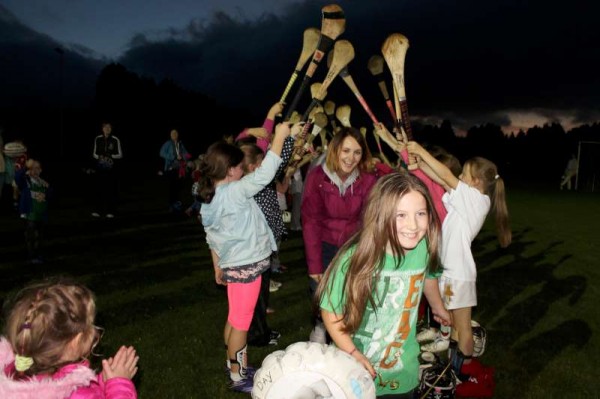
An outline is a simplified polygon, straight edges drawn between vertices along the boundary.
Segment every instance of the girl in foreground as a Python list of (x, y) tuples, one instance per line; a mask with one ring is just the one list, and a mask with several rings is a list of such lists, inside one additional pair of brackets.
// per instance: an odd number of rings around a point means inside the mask
[(443, 305), (438, 288), (438, 252), (440, 225), (427, 189), (416, 177), (407, 174), (393, 173), (381, 178), (373, 188), (368, 198), (362, 224), (363, 228), (341, 247), (318, 287), (317, 294), (322, 317), (328, 332), (337, 347), (355, 357), (374, 376), (378, 398), (412, 398), (418, 385), (419, 347), (415, 337), (419, 303), (422, 293), (426, 295), (436, 320), (444, 324), (450, 324), (450, 316)]

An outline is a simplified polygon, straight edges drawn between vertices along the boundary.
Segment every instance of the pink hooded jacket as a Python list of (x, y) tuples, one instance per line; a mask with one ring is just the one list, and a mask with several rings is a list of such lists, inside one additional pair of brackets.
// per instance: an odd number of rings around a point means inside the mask
[(0, 398), (23, 399), (137, 399), (137, 394), (134, 384), (127, 378), (112, 378), (105, 382), (101, 375), (97, 375), (90, 369), (88, 361), (64, 366), (51, 376), (36, 376), (29, 379), (15, 380), (11, 377), (15, 374), (14, 363), (14, 353), (10, 344), (4, 337), (0, 337), (0, 370), (4, 371), (0, 373)]
[(376, 182), (376, 177), (368, 173), (359, 173), (355, 180), (346, 182), (347, 186), (343, 189), (324, 170), (325, 164), (311, 170), (306, 179), (301, 209), (302, 221), (302, 228), (309, 275), (323, 273), (324, 269), (322, 262), (322, 241), (340, 247), (355, 233), (359, 230), (363, 211), (369, 193)]

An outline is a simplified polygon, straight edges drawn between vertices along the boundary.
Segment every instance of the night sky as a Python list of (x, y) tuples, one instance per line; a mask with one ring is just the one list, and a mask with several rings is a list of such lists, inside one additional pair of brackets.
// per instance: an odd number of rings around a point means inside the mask
[[(411, 44), (406, 60), (405, 75), (409, 108), (413, 118), (434, 124), (449, 118), (459, 132), (481, 123), (491, 122), (501, 125), (506, 133), (550, 122), (560, 122), (566, 128), (600, 120), (600, 59), (598, 22), (599, 4), (587, 1), (503, 1), (377, 0), (377, 1), (338, 1), (346, 13), (347, 27), (340, 39), (350, 40), (357, 56), (349, 65), (349, 70), (361, 91), (380, 119), (385, 118), (385, 105), (365, 64), (371, 55), (380, 53), (381, 44), (390, 33), (399, 32), (407, 36)], [(20, 64), (29, 62), (24, 55), (11, 56), (6, 47), (18, 43), (49, 48), (55, 44), (65, 49), (65, 60), (84, 60), (96, 68), (112, 61), (120, 62), (134, 72), (157, 79), (170, 78), (183, 87), (209, 94), (228, 104), (266, 110), (281, 94), (299, 55), (304, 28), (320, 26), (320, 9), (328, 1), (244, 1), (240, 0), (200, 1), (148, 1), (0, 0), (0, 61), (14, 74)], [(350, 103), (357, 118), (368, 120), (342, 81), (335, 81), (329, 91), (329, 98), (339, 104)], [(5, 77), (9, 87), (3, 94), (5, 100), (20, 89), (17, 83)], [(321, 65), (314, 81), (323, 80), (326, 67)], [(68, 77), (82, 82), (90, 77), (77, 79), (77, 68), (73, 68)]]

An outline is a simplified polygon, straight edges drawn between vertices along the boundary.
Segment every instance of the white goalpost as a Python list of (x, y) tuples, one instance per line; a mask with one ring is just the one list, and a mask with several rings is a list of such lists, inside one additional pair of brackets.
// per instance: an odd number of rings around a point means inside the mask
[(581, 184), (582, 189), (588, 189), (594, 192), (596, 187), (600, 186), (600, 142), (596, 141), (579, 141), (578, 146), (577, 161), (577, 173), (575, 177), (575, 190), (578, 190)]

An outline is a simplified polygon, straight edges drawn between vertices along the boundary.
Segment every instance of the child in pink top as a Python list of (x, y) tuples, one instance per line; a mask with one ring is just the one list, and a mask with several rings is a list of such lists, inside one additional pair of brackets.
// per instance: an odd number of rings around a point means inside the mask
[(138, 357), (133, 347), (121, 347), (114, 357), (102, 361), (102, 374), (97, 374), (91, 369), (87, 359), (100, 339), (101, 329), (93, 324), (95, 317), (95, 302), (92, 292), (83, 285), (63, 281), (54, 283), (48, 282), (27, 287), (18, 294), (14, 301), (5, 325), (5, 337), (0, 337), (0, 397), (18, 399), (50, 398), (81, 399), (137, 399), (137, 392), (131, 380), (137, 371)]

